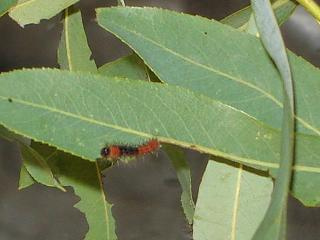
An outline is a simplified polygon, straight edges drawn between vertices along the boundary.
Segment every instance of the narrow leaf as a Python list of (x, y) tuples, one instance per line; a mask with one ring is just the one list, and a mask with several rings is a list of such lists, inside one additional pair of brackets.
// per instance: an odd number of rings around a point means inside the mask
[[(236, 109), (180, 87), (157, 83), (109, 78), (82, 72), (75, 73), (66, 71), (45, 69), (23, 70), (0, 74), (0, 113), (0, 123), (12, 130), (27, 137), (56, 146), (60, 149), (78, 156), (94, 161), (100, 157), (100, 150), (107, 144), (121, 143), (134, 144), (139, 144), (147, 139), (156, 137), (159, 141), (174, 144), (240, 162), (261, 169), (269, 169), (274, 177), (278, 166), (280, 141), (281, 137), (280, 130), (271, 128)], [(297, 134), (297, 153), (295, 169), (296, 173), (295, 180), (297, 196), (307, 204), (315, 204), (320, 202), (320, 153), (320, 141), (319, 137), (302, 134)], [(308, 183), (304, 187), (301, 183)], [(303, 196), (299, 193), (308, 193)]]
[[(23, 164), (23, 162), (20, 169), (19, 182), (19, 190), (26, 188), (30, 186), (36, 182), (29, 173)], [(8, 141), (13, 141), (17, 140), (20, 141), (20, 139), (23, 144), (24, 142), (21, 136), (19, 136), (9, 131), (4, 127), (1, 124), (0, 126), (0, 137)], [(22, 159), (23, 158), (27, 156), (22, 155)], [(26, 145), (26, 149), (28, 146), (29, 145)], [(24, 153), (22, 152), (21, 152), (22, 154)]]
[(53, 174), (50, 168), (45, 161), (42, 156), (38, 154), (35, 150), (30, 147), (30, 140), (23, 137), (12, 132), (7, 130), (7, 129), (0, 125), (0, 136), (10, 141), (16, 141), (18, 144), (20, 149), (21, 155), (23, 161), (20, 172), (19, 189), (25, 188), (30, 185), (35, 181), (44, 185), (52, 187), (56, 187), (64, 192), (66, 190), (58, 183)]
[(34, 180), (44, 185), (51, 187), (56, 187), (63, 191), (66, 191), (55, 178), (50, 168), (47, 164), (47, 162), (43, 159), (41, 155), (29, 146), (20, 142), (19, 144), (22, 156), (23, 162), (23, 166), (28, 172), (32, 177)]
[[(282, 101), (281, 80), (277, 70), (262, 46), (258, 38), (238, 31), (218, 22), (200, 17), (177, 13), (171, 11), (153, 8), (143, 8), (129, 7), (123, 8), (116, 7), (97, 10), (98, 21), (101, 26), (113, 33), (130, 46), (142, 58), (161, 80), (169, 84), (175, 84), (198, 92), (240, 110), (261, 121), (275, 128), (281, 128), (282, 112), (283, 105)], [(299, 132), (320, 136), (320, 117), (318, 109), (318, 94), (320, 90), (320, 71), (304, 60), (289, 52), (289, 56), (295, 81), (297, 130)]]
[(84, 30), (80, 11), (77, 11), (75, 8), (72, 7), (65, 9), (64, 13), (63, 30), (58, 50), (58, 60), (61, 69), (64, 69), (72, 71), (82, 71), (95, 72), (97, 68), (93, 60), (90, 60), (91, 54), (92, 54), (87, 42), (86, 34)]
[(182, 189), (181, 200), (182, 205), (184, 213), (189, 224), (191, 225), (193, 221), (193, 218), (195, 207), (192, 196), (191, 181), (191, 175), (190, 168), (187, 163), (183, 151), (179, 148), (175, 146), (171, 145), (164, 145), (164, 148), (170, 159), (174, 168), (175, 168), (180, 185)]
[(312, 0), (297, 0), (298, 4), (299, 3), (309, 12), (319, 21), (320, 21), (320, 8), (316, 1)]
[(233, 240), (250, 240), (259, 224), (262, 220), (265, 213), (271, 197), (273, 183), (271, 179), (253, 173), (246, 170), (241, 167), (233, 166), (211, 160), (209, 161), (200, 185), (194, 218), (194, 240), (205, 240), (207, 239), (222, 240), (228, 239)]
[(264, 219), (255, 234), (253, 240), (260, 240), (277, 239), (279, 240), (286, 239), (286, 228), (287, 200), (290, 187), (294, 152), (294, 99), (293, 86), (291, 72), (285, 48), (278, 25), (273, 13), (269, 0), (252, 0), (252, 5), (258, 29), (263, 43), (270, 56), (274, 61), (281, 75), (283, 83), (283, 95), (284, 100), (281, 147), (280, 162), (280, 167), (278, 171), (271, 203)]
[(9, 16), (14, 20), (20, 25), (23, 26), (27, 24), (35, 23), (35, 24), (39, 23), (41, 19), (48, 19), (54, 16), (64, 9), (70, 6), (79, 0), (53, 0), (55, 1), (49, 0), (18, 0), (17, 4), (9, 10)]
[(36, 182), (29, 173), (23, 164), (22, 165), (20, 170), (19, 181), (19, 190), (21, 190), (28, 187), (32, 185)]
[(82, 199), (74, 206), (76, 207), (85, 214), (89, 227), (89, 229), (84, 240), (94, 240), (98, 239), (109, 240), (116, 240), (117, 238), (115, 234), (115, 224), (112, 216), (111, 209), (112, 206), (106, 201), (100, 172), (96, 162), (90, 162), (79, 158), (56, 150), (40, 143), (33, 143), (32, 146), (37, 152), (41, 153), (45, 156), (49, 154), (50, 158), (46, 158), (52, 169), (55, 169), (55, 173), (63, 186), (71, 186), (74, 190), (75, 194)]

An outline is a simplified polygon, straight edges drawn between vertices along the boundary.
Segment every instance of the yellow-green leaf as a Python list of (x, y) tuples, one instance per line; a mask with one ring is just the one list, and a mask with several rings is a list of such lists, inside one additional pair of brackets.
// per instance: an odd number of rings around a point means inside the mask
[(9, 10), (9, 16), (16, 21), (19, 25), (23, 26), (27, 24), (35, 23), (39, 23), (41, 19), (48, 19), (54, 16), (64, 9), (80, 0), (53, 0), (55, 1), (49, 0), (18, 0), (17, 4)]
[(19, 181), (19, 190), (21, 190), (28, 187), (32, 185), (36, 182), (29, 173), (23, 164), (22, 165), (20, 170)]
[(287, 206), (288, 194), (290, 190), (291, 184), (292, 168), (294, 156), (294, 130), (295, 126), (294, 115), (294, 100), (295, 96), (293, 88), (293, 83), (291, 71), (284, 43), (281, 36), (281, 33), (276, 20), (269, 0), (251, 0), (253, 12), (255, 16), (255, 20), (263, 44), (266, 50), (274, 62), (279, 72), (282, 79), (283, 99), (284, 106), (283, 107), (282, 132), (281, 144), (280, 165), (277, 175), (271, 203), (263, 220), (256, 232), (253, 238), (255, 240), (265, 240), (274, 239), (281, 240), (286, 239), (287, 225)]
[(93, 60), (90, 60), (92, 54), (87, 42), (86, 34), (84, 30), (81, 14), (81, 12), (72, 7), (65, 9), (64, 13), (63, 28), (61, 39), (58, 50), (58, 60), (61, 69), (64, 69), (72, 71), (82, 71), (95, 72), (97, 69), (95, 64)]

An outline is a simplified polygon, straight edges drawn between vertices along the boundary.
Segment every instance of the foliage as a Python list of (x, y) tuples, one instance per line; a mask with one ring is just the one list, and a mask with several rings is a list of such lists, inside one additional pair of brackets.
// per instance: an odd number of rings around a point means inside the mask
[[(320, 204), (320, 116), (317, 111), (320, 71), (309, 63), (284, 48), (278, 26), (286, 21), (296, 7), (296, 3), (288, 0), (273, 1), (272, 10), (268, 1), (252, 1), (252, 7), (247, 7), (231, 15), (219, 22), (200, 17), (154, 8), (123, 7), (125, 1), (118, 1), (122, 7), (102, 8), (97, 10), (97, 23), (127, 44), (135, 53), (97, 68), (91, 54), (79, 9), (74, 5), (78, 0), (60, 1), (21, 0), (7, 1), (0, 4), (0, 16), (6, 12), (21, 26), (32, 23), (39, 23), (41, 19), (49, 19), (63, 10), (63, 29), (57, 54), (60, 69), (24, 69), (0, 74), (0, 137), (19, 143), (23, 162), (20, 173), (19, 189), (38, 183), (65, 191), (69, 185), (81, 199), (75, 206), (85, 214), (89, 227), (85, 239), (116, 239), (116, 222), (112, 215), (112, 205), (106, 199), (101, 176), (100, 151), (105, 145), (120, 144), (137, 145), (151, 138), (159, 139), (171, 160), (182, 188), (181, 204), (188, 223), (194, 228), (194, 239), (284, 239), (286, 231), (286, 203), (289, 192), (307, 206), (316, 206)], [(210, 160), (203, 177), (197, 202), (193, 203), (190, 170), (180, 147), (189, 148), (210, 155)], [(294, 95), (291, 87), (292, 81), (295, 87)], [(275, 181), (273, 195), (272, 177)], [(293, 98), (295, 98), (295, 113), (293, 107)], [(294, 119), (296, 123), (295, 133), (293, 127)]]

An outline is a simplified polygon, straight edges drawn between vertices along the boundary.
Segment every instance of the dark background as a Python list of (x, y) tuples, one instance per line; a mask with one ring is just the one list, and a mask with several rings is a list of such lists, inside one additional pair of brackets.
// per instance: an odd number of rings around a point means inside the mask
[[(159, 156), (148, 156), (125, 166), (121, 165), (114, 167), (106, 172), (104, 180), (110, 201), (114, 203), (113, 212), (117, 220), (118, 226), (117, 232), (120, 240), (179, 240), (192, 239), (191, 233), (185, 221), (180, 205), (180, 198), (181, 190), (176, 175), (164, 152), (160, 150)], [(78, 240), (83, 238), (88, 227), (83, 214), (72, 206), (79, 200), (71, 189), (66, 193), (36, 184), (21, 191), (17, 191), (19, 170), (21, 159), (16, 145), (0, 139), (0, 240)], [(58, 67), (56, 53), (62, 28), (61, 14), (51, 19), (42, 21), (40, 25), (29, 25), (22, 28), (7, 16), (0, 18), (0, 72), (7, 71), (24, 67)], [(302, 8), (298, 8), (288, 22), (282, 26), (282, 31), (287, 47), (305, 58), (316, 66), (320, 67), (320, 26)], [(79, 5), (84, 13), (84, 21), (89, 43), (95, 60), (98, 66), (122, 56), (126, 55), (131, 52), (128, 48), (110, 34), (101, 29), (94, 20), (94, 7), (106, 6), (106, 2), (115, 5), (115, 1), (98, 1), (82, 0)], [(168, 0), (132, 1), (126, 0), (127, 5), (140, 5), (157, 6), (191, 14), (195, 14), (218, 20), (247, 5), (249, 1), (237, 0), (212, 1), (208, 0)], [(294, 199), (289, 200), (289, 240), (320, 240), (320, 208), (306, 208)], [(187, 150), (188, 161), (192, 167), (194, 194), (196, 195), (201, 176), (206, 164), (207, 156)]]

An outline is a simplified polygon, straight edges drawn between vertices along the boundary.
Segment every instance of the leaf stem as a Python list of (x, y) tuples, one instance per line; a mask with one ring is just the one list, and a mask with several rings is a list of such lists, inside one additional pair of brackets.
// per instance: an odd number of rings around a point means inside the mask
[(320, 20), (320, 8), (318, 4), (313, 0), (297, 0), (297, 2), (303, 6), (309, 13), (311, 13), (314, 18), (319, 22)]

